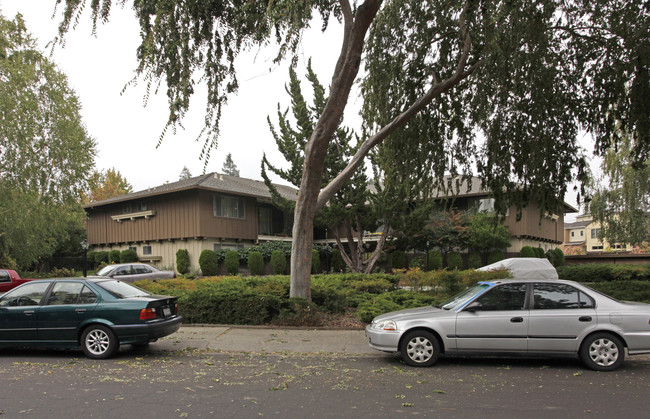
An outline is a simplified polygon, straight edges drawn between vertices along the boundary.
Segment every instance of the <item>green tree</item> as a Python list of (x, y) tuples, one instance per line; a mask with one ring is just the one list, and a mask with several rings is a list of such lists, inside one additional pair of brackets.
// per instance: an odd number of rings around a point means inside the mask
[(468, 231), (467, 244), (469, 248), (478, 251), (481, 255), (483, 260), (487, 260), (487, 256), (489, 252), (495, 249), (503, 249), (510, 246), (510, 234), (507, 226), (500, 223), (496, 214), (490, 214), (486, 212), (479, 212), (471, 217)]
[(239, 170), (233, 160), (232, 157), (231, 153), (228, 153), (224, 162), (222, 168), (223, 173), (232, 176), (239, 177)]
[[(328, 100), (305, 147), (305, 159), (294, 217), (290, 296), (309, 298), (314, 219), (321, 208), (350, 180), (371, 150), (401, 129), (420, 133), (411, 152), (430, 157), (431, 174), (466, 172), (475, 162), (480, 176), (494, 195), (496, 209), (503, 214), (514, 202), (521, 208), (529, 199), (539, 202), (540, 214), (559, 211), (567, 185), (576, 176), (584, 182), (587, 172), (576, 141), (582, 124), (595, 133), (599, 152), (617, 142), (611, 120), (626, 121), (624, 129), (635, 134), (634, 154), (644, 162), (650, 152), (648, 41), (649, 14), (647, 2), (620, 0), (476, 1), (366, 0), (320, 0), (187, 2), (133, 1), (133, 8), (139, 20), (142, 43), (139, 48), (137, 74), (149, 83), (166, 82), (170, 113), (166, 128), (179, 126), (188, 109), (198, 78), (207, 84), (206, 139), (202, 155), (207, 160), (218, 139), (220, 113), (229, 95), (236, 92), (238, 84), (234, 62), (239, 53), (275, 42), (278, 46), (277, 62), (291, 54), (297, 64), (301, 37), (318, 13), (325, 31), (333, 19), (341, 22), (343, 34), (340, 56), (335, 65)], [(349, 164), (323, 188), (326, 155), (341, 122), (352, 88), (363, 65), (364, 122), (367, 134)], [(69, 30), (89, 2), (94, 24), (108, 20), (113, 0), (55, 0), (65, 5), (61, 34)]]
[(83, 199), (84, 203), (89, 203), (104, 200), (121, 195), (127, 194), (133, 192), (132, 186), (122, 175), (119, 171), (114, 168), (110, 168), (105, 171), (94, 171), (88, 181), (88, 192), (85, 194)]
[(601, 167), (604, 177), (598, 186), (593, 188), (589, 209), (595, 221), (600, 223), (601, 229), (599, 238), (607, 240), (612, 245), (616, 243), (633, 245), (637, 245), (650, 240), (650, 159), (634, 164), (632, 152), (632, 139), (630, 135), (624, 135), (618, 150), (609, 150), (606, 154)]
[(189, 253), (187, 249), (178, 249), (176, 253), (176, 269), (179, 274), (183, 275), (189, 272), (190, 266), (190, 260)]
[(191, 178), (193, 176), (187, 167), (188, 166), (184, 166), (179, 175), (179, 180), (186, 180)]
[(0, 153), (2, 160), (0, 167), (0, 253), (16, 261), (20, 269), (39, 268), (49, 257), (57, 252), (74, 246), (79, 253), (79, 232), (84, 230), (84, 213), (79, 204), (81, 193), (85, 188), (95, 155), (95, 141), (88, 136), (80, 115), (81, 106), (63, 73), (37, 49), (35, 42), (25, 25), (20, 13), (12, 21), (0, 16)]

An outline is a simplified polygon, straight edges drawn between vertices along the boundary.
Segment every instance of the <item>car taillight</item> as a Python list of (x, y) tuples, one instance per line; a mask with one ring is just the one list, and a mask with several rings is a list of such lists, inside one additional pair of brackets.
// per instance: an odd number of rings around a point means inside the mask
[(175, 303), (174, 306), (174, 314), (178, 314), (178, 303)]
[(142, 309), (140, 313), (140, 320), (149, 320), (156, 319), (157, 316), (155, 310), (152, 308), (145, 308), (147, 309)]

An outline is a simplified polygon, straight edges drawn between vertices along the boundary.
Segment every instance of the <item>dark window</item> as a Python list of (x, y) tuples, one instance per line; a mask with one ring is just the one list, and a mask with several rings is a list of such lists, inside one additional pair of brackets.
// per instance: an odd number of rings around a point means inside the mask
[(152, 253), (152, 246), (148, 245), (149, 246), (145, 245), (147, 246), (143, 246), (143, 255), (151, 255)]
[(566, 309), (589, 308), (593, 308), (594, 304), (593, 300), (585, 294), (571, 286), (563, 284), (552, 284), (544, 283), (534, 285), (534, 309)]
[(79, 304), (91, 304), (95, 302), (96, 302), (97, 298), (96, 294), (87, 287), (85, 285), (79, 296), (78, 303)]
[(67, 305), (76, 304), (84, 284), (80, 282), (73, 283), (71, 282), (60, 282), (55, 285), (48, 300), (47, 305)]
[(485, 294), (474, 300), (481, 304), (481, 310), (484, 311), (511, 310), (522, 310), (524, 306), (526, 291), (526, 284), (504, 284), (494, 287)]
[(11, 282), (11, 279), (9, 273), (5, 271), (0, 271), (0, 283), (6, 283)]
[(44, 283), (35, 283), (27, 284), (20, 288), (9, 292), (0, 299), (0, 307), (9, 306), (32, 306), (39, 305), (41, 300), (50, 284), (48, 281)]
[(214, 208), (214, 217), (220, 217), (245, 219), (245, 202), (244, 198), (221, 195), (215, 195), (213, 204)]

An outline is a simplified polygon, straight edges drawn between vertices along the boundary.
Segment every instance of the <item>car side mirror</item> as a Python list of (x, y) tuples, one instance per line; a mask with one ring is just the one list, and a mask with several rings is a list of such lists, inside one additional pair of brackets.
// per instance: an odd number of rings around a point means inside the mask
[(479, 302), (475, 301), (467, 305), (464, 311), (472, 312), (481, 311), (482, 309), (482, 304)]

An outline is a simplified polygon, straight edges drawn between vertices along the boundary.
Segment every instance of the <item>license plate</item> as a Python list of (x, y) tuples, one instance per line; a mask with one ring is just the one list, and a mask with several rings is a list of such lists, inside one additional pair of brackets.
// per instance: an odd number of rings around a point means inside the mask
[(168, 317), (171, 316), (171, 309), (168, 307), (163, 307), (163, 315), (164, 317)]

